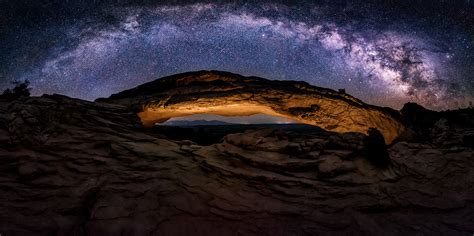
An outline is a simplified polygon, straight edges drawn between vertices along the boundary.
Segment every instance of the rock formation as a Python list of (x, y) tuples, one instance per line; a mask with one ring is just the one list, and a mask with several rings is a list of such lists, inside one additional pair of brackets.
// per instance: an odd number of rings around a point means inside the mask
[[(431, 134), (421, 142), (416, 140), (397, 142), (387, 148), (370, 149), (374, 145), (381, 145), (377, 133), (370, 138), (362, 133), (340, 133), (330, 132), (311, 126), (294, 125), (277, 127), (253, 128), (244, 131), (230, 130), (220, 138), (205, 145), (188, 139), (188, 132), (182, 132), (182, 137), (168, 138), (167, 134), (158, 130), (141, 127), (141, 121), (127, 103), (146, 104), (116, 97), (115, 103), (89, 102), (57, 95), (23, 98), (10, 102), (0, 99), (0, 235), (328, 235), (472, 235), (474, 231), (474, 150), (472, 144), (474, 128), (470, 123), (457, 123), (459, 119), (474, 120), (472, 110), (459, 113), (434, 113), (440, 118), (422, 127)], [(407, 114), (417, 114), (416, 119), (409, 115), (402, 117), (410, 126), (426, 119), (413, 106)], [(389, 161), (372, 163), (378, 154), (389, 155)], [(343, 95), (333, 95), (342, 101)], [(142, 102), (152, 98), (143, 97)]]
[(141, 120), (145, 126), (151, 126), (158, 122), (164, 122), (170, 118), (198, 114), (212, 114), (228, 116), (264, 114), (282, 117), (306, 124), (315, 125), (329, 131), (340, 132), (354, 132), (367, 133), (370, 128), (377, 128), (385, 138), (386, 143), (390, 143), (400, 135), (406, 131), (405, 127), (397, 118), (394, 111), (366, 104), (342, 91), (338, 92), (328, 89), (311, 86), (307, 82), (285, 81), (273, 81), (255, 77), (245, 77), (227, 72), (211, 71), (201, 71), (181, 74), (163, 78), (114, 95), (107, 99), (99, 99), (100, 102), (117, 103), (134, 107), (139, 113)]

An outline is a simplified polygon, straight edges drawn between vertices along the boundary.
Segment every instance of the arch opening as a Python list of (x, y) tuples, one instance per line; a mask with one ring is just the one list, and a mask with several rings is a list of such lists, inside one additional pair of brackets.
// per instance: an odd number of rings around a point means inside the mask
[(249, 130), (253, 130), (265, 128), (275, 129), (292, 130), (304, 129), (308, 132), (319, 132), (322, 130), (318, 127), (305, 124), (291, 119), (263, 114), (256, 114), (244, 116), (228, 116), (208, 114), (204, 113), (185, 116), (175, 117), (169, 119), (161, 123), (156, 123), (151, 128), (151, 130), (169, 139), (180, 141), (188, 140), (204, 146), (222, 142), (225, 136), (236, 133), (243, 133)]
[(280, 124), (284, 125), (293, 124), (299, 124), (301, 123), (291, 119), (280, 117), (262, 114), (257, 114), (245, 116), (227, 116), (207, 114), (196, 114), (192, 115), (179, 117), (174, 117), (162, 123), (155, 123), (155, 125), (168, 126), (194, 126), (217, 125), (276, 125)]
[(293, 117), (277, 112), (270, 107), (265, 105), (247, 102), (240, 102), (220, 104), (213, 104), (213, 102), (199, 103), (186, 102), (188, 103), (181, 103), (175, 106), (152, 106), (148, 107), (138, 114), (144, 126), (151, 127), (158, 123), (163, 123), (171, 119), (174, 119), (196, 115), (215, 115), (225, 117), (247, 117), (257, 115), (263, 115), (267, 117), (272, 117), (299, 122)]

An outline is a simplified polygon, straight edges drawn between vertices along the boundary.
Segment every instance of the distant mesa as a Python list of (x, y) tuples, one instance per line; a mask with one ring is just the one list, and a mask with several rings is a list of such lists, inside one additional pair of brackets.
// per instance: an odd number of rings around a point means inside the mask
[(235, 123), (231, 123), (223, 121), (215, 120), (169, 120), (160, 124), (170, 126), (201, 126), (220, 125), (236, 125)]
[(257, 77), (248, 77), (227, 72), (215, 71), (198, 71), (168, 76), (113, 95), (108, 98), (97, 99), (98, 102), (105, 102), (126, 105), (135, 109), (144, 126), (152, 126), (156, 123), (161, 123), (173, 118), (201, 114), (228, 116), (243, 116), (261, 114), (285, 118), (300, 123), (318, 126), (328, 131), (341, 132), (358, 132), (367, 134), (369, 128), (375, 128), (381, 132), (385, 139), (385, 143), (390, 143), (406, 131), (406, 126), (399, 120), (397, 111), (367, 104), (347, 94), (345, 90), (335, 91), (330, 89), (312, 86), (305, 82), (297, 81), (285, 81), (269, 80)]

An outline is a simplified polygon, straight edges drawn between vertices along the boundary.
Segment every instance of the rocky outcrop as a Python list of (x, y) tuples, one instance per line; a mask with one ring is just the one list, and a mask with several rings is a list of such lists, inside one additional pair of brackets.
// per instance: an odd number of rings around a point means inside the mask
[(472, 108), (458, 109), (460, 110), (434, 111), (428, 110), (421, 106), (415, 103), (407, 103), (401, 110), (404, 122), (410, 130), (414, 131), (416, 135), (416, 140), (431, 141), (436, 144), (446, 146), (452, 144), (463, 143), (463, 139), (466, 146), (474, 147), (469, 140), (473, 140), (474, 134), (465, 131), (474, 128), (474, 109)]
[(94, 103), (55, 95), (36, 98), (26, 98), (11, 103), (0, 100), (0, 235), (327, 235), (472, 235), (474, 231), (474, 152), (472, 147), (464, 145), (462, 137), (469, 137), (474, 130), (470, 127), (457, 127), (449, 121), (438, 127), (454, 127), (456, 132), (431, 132), (435, 141), (417, 142), (398, 142), (387, 149), (391, 162), (384, 168), (374, 166), (368, 158), (367, 145), (378, 145), (377, 136), (371, 141), (362, 133), (334, 133), (315, 128), (297, 126), (260, 128), (229, 133), (214, 143), (205, 146), (185, 139), (170, 139), (164, 134), (154, 130), (141, 128), (139, 118), (125, 106), (118, 104)]
[(354, 132), (367, 133), (370, 128), (377, 128), (385, 138), (386, 143), (390, 143), (406, 131), (405, 127), (398, 119), (395, 111), (366, 104), (342, 91), (338, 92), (328, 89), (312, 86), (305, 82), (287, 81), (275, 81), (254, 77), (245, 77), (227, 72), (211, 71), (201, 71), (175, 75), (163, 78), (114, 95), (107, 99), (98, 99), (102, 102), (121, 104), (134, 107), (139, 113), (142, 123), (147, 126), (151, 126), (158, 122), (164, 122), (170, 118), (198, 114), (214, 114), (228, 116), (260, 114), (259, 113), (287, 118), (306, 124), (315, 125), (329, 131), (340, 132)]

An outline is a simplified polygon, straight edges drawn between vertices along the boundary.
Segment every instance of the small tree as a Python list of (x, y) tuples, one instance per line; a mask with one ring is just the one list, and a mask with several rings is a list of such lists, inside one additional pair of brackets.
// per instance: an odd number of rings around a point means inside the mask
[(368, 131), (368, 136), (366, 136), (364, 141), (365, 143), (366, 158), (375, 166), (381, 168), (387, 168), (391, 162), (390, 158), (385, 141), (384, 136), (380, 132), (380, 131), (374, 128), (370, 128)]
[(24, 80), (23, 82), (16, 80), (12, 82), (10, 82), (14, 85), (15, 85), (13, 89), (6, 89), (0, 97), (2, 97), (8, 100), (15, 100), (22, 97), (29, 97), (31, 88), (29, 88), (30, 83), (28, 80)]

